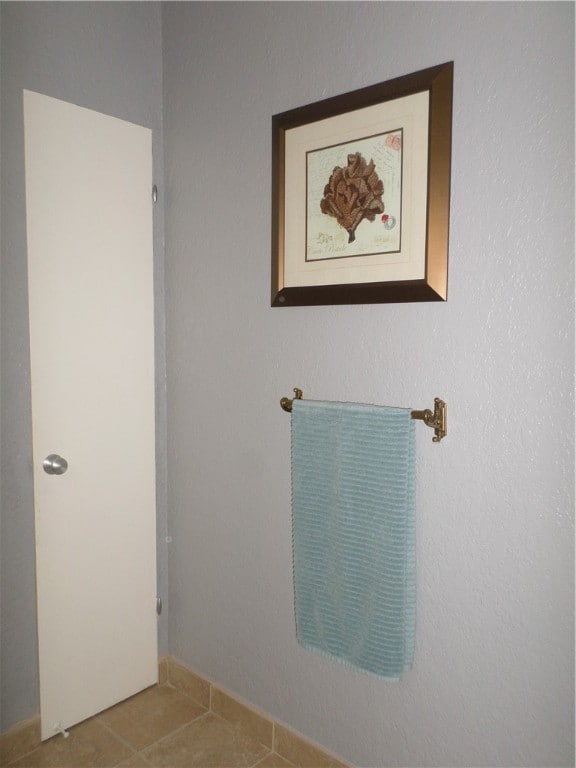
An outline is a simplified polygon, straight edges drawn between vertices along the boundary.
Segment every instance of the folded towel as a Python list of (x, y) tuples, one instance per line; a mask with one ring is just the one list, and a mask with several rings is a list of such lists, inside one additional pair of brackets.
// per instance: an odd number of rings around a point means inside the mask
[(297, 637), (302, 645), (380, 677), (397, 679), (412, 666), (415, 630), (414, 434), (414, 423), (409, 410), (348, 403), (335, 403), (294, 399), (292, 405), (292, 493), (294, 582)]

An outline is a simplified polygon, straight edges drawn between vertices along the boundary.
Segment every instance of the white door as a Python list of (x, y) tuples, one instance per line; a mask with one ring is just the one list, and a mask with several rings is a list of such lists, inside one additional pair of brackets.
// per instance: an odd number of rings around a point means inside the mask
[[(157, 682), (153, 299), (151, 130), (36, 93), (24, 91), (29, 301), (31, 361), (40, 689), (43, 740)], [(64, 474), (48, 474), (42, 466), (48, 455), (59, 455), (69, 464)], [(57, 459), (46, 469), (59, 471)]]

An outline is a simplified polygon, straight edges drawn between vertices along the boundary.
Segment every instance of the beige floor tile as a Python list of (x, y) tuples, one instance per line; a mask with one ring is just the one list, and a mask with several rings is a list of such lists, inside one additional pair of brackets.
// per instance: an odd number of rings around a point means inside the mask
[(143, 755), (154, 768), (247, 768), (254, 765), (268, 753), (268, 749), (244, 731), (241, 725), (229, 723), (213, 713), (209, 713), (144, 751)]
[(105, 723), (114, 733), (127, 742), (137, 751), (141, 750), (205, 713), (205, 708), (171, 688), (162, 686), (150, 688), (100, 714), (97, 718)]
[(12, 764), (9, 768), (111, 768), (132, 754), (132, 751), (94, 717), (70, 729), (68, 738), (59, 735), (44, 742), (39, 748)]
[(138, 753), (124, 761), (118, 764), (117, 768), (150, 768), (150, 764), (144, 759), (140, 753)]
[(274, 750), (299, 768), (346, 768), (345, 764), (341, 762), (307, 742), (296, 734), (276, 723), (275, 727)]
[(6, 733), (0, 735), (0, 766), (4, 766), (9, 764), (24, 755), (32, 751), (38, 747), (40, 743), (40, 717), (35, 717), (20, 723)]
[(210, 707), (210, 684), (205, 680), (194, 673), (182, 665), (171, 659), (167, 666), (167, 682), (182, 693), (188, 696), (196, 701), (207, 709)]
[(215, 686), (212, 686), (212, 690), (211, 707), (212, 711), (229, 721), (233, 723), (240, 723), (246, 731), (252, 734), (257, 740), (271, 749), (273, 736), (273, 726), (272, 721), (267, 719), (222, 691)]
[(294, 765), (287, 760), (275, 753), (271, 753), (267, 756), (254, 767), (256, 768), (292, 768)]

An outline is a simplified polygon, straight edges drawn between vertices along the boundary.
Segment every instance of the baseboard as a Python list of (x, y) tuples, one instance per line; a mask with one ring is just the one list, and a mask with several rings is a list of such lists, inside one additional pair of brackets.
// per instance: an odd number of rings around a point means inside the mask
[(160, 660), (162, 672), (161, 677), (170, 685), (230, 722), (241, 724), (243, 728), (248, 730), (262, 743), (278, 755), (296, 766), (314, 766), (314, 768), (351, 768), (350, 764), (299, 734), (285, 724), (273, 718), (250, 703), (240, 698), (192, 670), (181, 662), (169, 657)]
[[(326, 751), (323, 747), (308, 740), (285, 724), (273, 718), (253, 705), (202, 676), (168, 655), (159, 659), (159, 685), (169, 685), (226, 720), (240, 725), (251, 733), (258, 741), (295, 766), (313, 766), (317, 768), (351, 768), (342, 759)], [(40, 717), (36, 716), (17, 724), (0, 736), (0, 766), (8, 765), (38, 747), (41, 742)]]
[(0, 766), (4, 766), (16, 760), (37, 748), (41, 742), (40, 717), (37, 716), (18, 723), (0, 736)]

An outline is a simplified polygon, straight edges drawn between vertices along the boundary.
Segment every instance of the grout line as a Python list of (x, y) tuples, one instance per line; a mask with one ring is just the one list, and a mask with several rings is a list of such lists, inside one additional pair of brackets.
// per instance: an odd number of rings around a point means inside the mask
[[(120, 762), (129, 759), (138, 753), (132, 746), (121, 737), (109, 726), (100, 719), (98, 714), (81, 722), (87, 722), (91, 720), (96, 721), (107, 730), (108, 730), (113, 737), (120, 742), (130, 750), (131, 754), (122, 758)], [(42, 746), (52, 739), (57, 738), (59, 734), (57, 734), (49, 739), (42, 741), (30, 751), (16, 758), (5, 766), (9, 768), (19, 761), (24, 759), (33, 753), (42, 748)], [(83, 723), (79, 723), (71, 726), (71, 730), (77, 726)], [(93, 742), (89, 739), (84, 739), (90, 744)]]
[(264, 760), (272, 756), (278, 757), (288, 765), (292, 768), (296, 768), (296, 765), (278, 753), (273, 750), (269, 750), (267, 754), (262, 757), (259, 761), (249, 768), (258, 768)]
[[(329, 761), (333, 760), (344, 767), (346, 763), (341, 758), (330, 753), (322, 746), (310, 740), (302, 734), (287, 725), (277, 722), (275, 718), (269, 714), (256, 707), (250, 702), (238, 696), (234, 693), (208, 679), (179, 660), (174, 660), (174, 663), (181, 667), (183, 671), (188, 672), (198, 681), (202, 681), (208, 685), (208, 711), (230, 723), (242, 722), (242, 718), (239, 720), (214, 710), (216, 692), (221, 691), (223, 696), (235, 702), (262, 721), (272, 725), (272, 737), (271, 748), (268, 741), (263, 742), (256, 736), (257, 740), (267, 749), (271, 749), (274, 754), (292, 765), (289, 759), (277, 749), (278, 736), (277, 732), (277, 726), (284, 727), (292, 737), (313, 749)], [(179, 687), (175, 688), (180, 692), (199, 704), (201, 703)], [(169, 662), (168, 670), (172, 669)]]
[(143, 753), (143, 751), (140, 751), (135, 753), (144, 763), (152, 768), (154, 768), (153, 764), (149, 761)]
[(166, 683), (161, 686), (157, 686), (163, 688), (168, 688), (183, 697), (192, 702), (196, 705), (202, 708), (206, 712), (210, 711), (210, 702), (208, 708), (197, 698), (191, 695), (185, 690), (179, 687), (172, 683)]
[(41, 741), (40, 744), (28, 752), (24, 754), (19, 756), (6, 765), (6, 768), (10, 768), (17, 762), (24, 759), (40, 748), (40, 747), (42, 743)]
[(270, 757), (273, 753), (270, 749), (267, 754), (262, 757), (255, 763), (251, 766), (248, 768), (258, 768), (259, 765), (266, 759)]
[(182, 731), (191, 724), (196, 722), (207, 716), (210, 712), (204, 712), (202, 714), (178, 727), (159, 739), (158, 739), (145, 747), (142, 748), (138, 754), (148, 750), (157, 745), (172, 737)]
[(128, 757), (123, 758), (120, 762), (134, 756), (138, 752), (135, 748), (121, 736), (110, 726), (107, 723), (100, 719), (99, 715), (95, 715), (92, 719), (96, 720), (102, 726), (115, 738), (125, 746), (129, 748), (132, 754)]
[(138, 750), (134, 747), (119, 734), (114, 729), (112, 726), (100, 719), (99, 715), (94, 716), (94, 719), (98, 719), (99, 723), (105, 727), (113, 736), (130, 749), (132, 753), (129, 757), (123, 758), (123, 761), (137, 754), (144, 758), (146, 762), (150, 765), (150, 762), (146, 759), (142, 753), (155, 745), (177, 733), (192, 723), (204, 716), (208, 712), (203, 712), (200, 715), (189, 720), (153, 742), (145, 746)]

